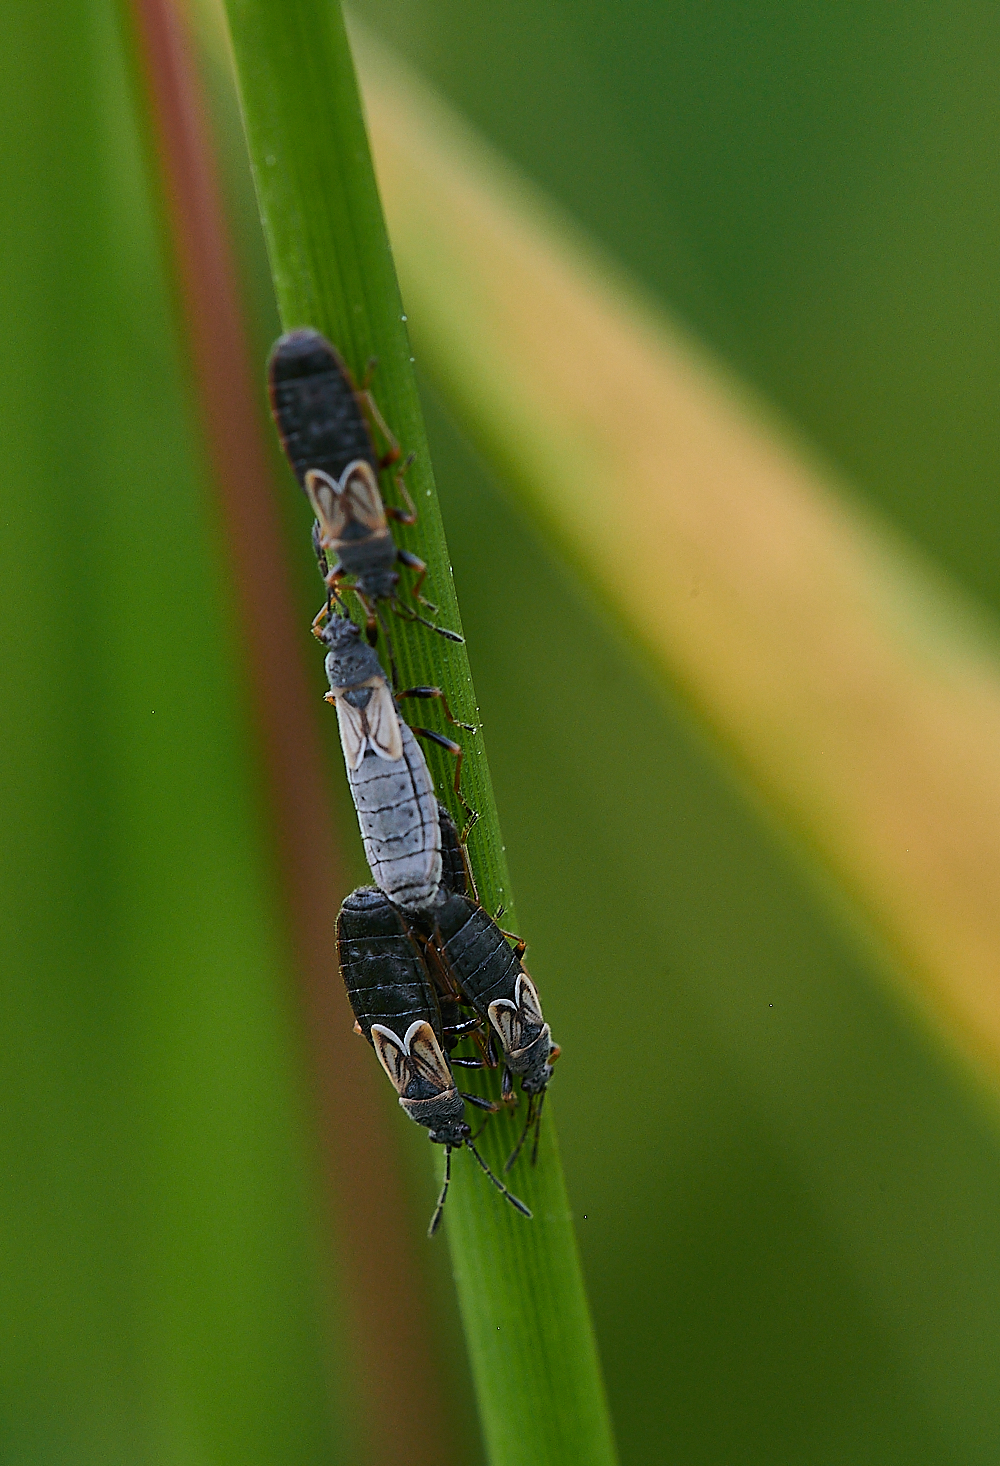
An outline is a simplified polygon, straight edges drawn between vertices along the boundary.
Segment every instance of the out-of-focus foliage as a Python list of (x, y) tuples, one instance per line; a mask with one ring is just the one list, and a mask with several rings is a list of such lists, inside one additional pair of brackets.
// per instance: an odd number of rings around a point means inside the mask
[(742, 803), (687, 721), (552, 561), (439, 410), (428, 415), (432, 442), (511, 864), (535, 972), (566, 1056), (557, 1075), (561, 1140), (623, 1461), (908, 1463), (990, 1462), (999, 1433), (995, 1318), (1000, 1307), (1000, 1143), (947, 1063), (887, 998), (878, 964), (763, 819)]
[(481, 0), (362, 0), (356, 8), (475, 124), (705, 338), (794, 416), (867, 492), (994, 607), (1000, 606), (1000, 435), (1000, 338), (993, 325), (1000, 308), (1000, 247), (995, 200), (1000, 38), (990, 6), (942, 0), (901, 8), (889, 0), (752, 4), (737, 0), (709, 5), (639, 0), (622, 7), (588, 0), (569, 6)]
[[(569, 1061), (558, 1075), (564, 1144), (623, 1457), (629, 1461), (990, 1461), (997, 1451), (998, 1142), (991, 1118), (886, 993), (884, 974), (831, 896), (732, 789), (663, 688), (655, 689), (491, 487), (441, 418), (431, 435), (525, 934)], [(897, 20), (891, 11), (747, 10), (456, 5), (430, 0), (418, 5), (367, 4), (362, 12), (664, 298), (788, 408), (881, 504), (989, 594), (996, 506), (982, 507), (996, 447), (987, 416), (995, 389), (989, 332), (940, 258), (947, 247), (984, 299), (995, 298), (1000, 279), (986, 249), (989, 117), (954, 82), (963, 35), (973, 76), (991, 66), (971, 13), (936, 7)], [(939, 135), (966, 149), (962, 183), (918, 172), (923, 121), (954, 98)], [(970, 190), (963, 183), (978, 156), (982, 177)]]
[[(5, 665), (3, 719), (4, 1130), (0, 1454), (14, 1463), (333, 1460), (300, 1124), (281, 991), (284, 965), (254, 787), (257, 776), (204, 481), (114, 11), (66, 1), (6, 8), (2, 204)], [(433, 401), (430, 434), (529, 959), (564, 1051), (553, 1092), (610, 1392), (626, 1463), (992, 1466), (1000, 1443), (1000, 1140), (955, 1073), (887, 995), (882, 973), (836, 902), (739, 792), (664, 688), (656, 686), (513, 510)], [(995, 305), (1000, 284), (992, 193), (998, 39), (986, 10), (970, 6), (575, 6), (368, 0), (363, 12), (646, 283), (789, 411), (880, 505), (993, 605), (999, 604)]]
[(319, 1277), (293, 1041), (285, 1001), (285, 960), (256, 785), (239, 640), (235, 633), (201, 446), (190, 401), (158, 203), (121, 14), (112, 3), (9, 4), (4, 11), (0, 224), (3, 234), (2, 474), (3, 650), (0, 899), (3, 913), (0, 1455), (6, 1463), (299, 1463), (336, 1459)]

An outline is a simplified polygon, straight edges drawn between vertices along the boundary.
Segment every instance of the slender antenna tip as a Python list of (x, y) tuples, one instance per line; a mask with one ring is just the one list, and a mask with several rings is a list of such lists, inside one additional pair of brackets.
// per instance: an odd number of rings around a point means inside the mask
[(523, 1215), (528, 1219), (533, 1219), (533, 1215), (529, 1208), (506, 1187), (494, 1174), (469, 1137), (465, 1142), (467, 1147), (472, 1153), (479, 1165), (496, 1189)]

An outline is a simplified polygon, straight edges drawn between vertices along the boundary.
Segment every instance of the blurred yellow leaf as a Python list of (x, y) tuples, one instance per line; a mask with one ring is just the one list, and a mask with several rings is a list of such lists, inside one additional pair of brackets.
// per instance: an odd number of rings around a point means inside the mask
[[(358, 49), (378, 172), (417, 351), (479, 443), (666, 675), (677, 680), (783, 816), (818, 852), (901, 958), (923, 1010), (995, 1073), (1000, 1065), (1000, 663), (952, 591), (851, 501), (667, 322), (636, 296), (389, 55), (364, 38)], [(623, 750), (628, 748), (628, 709), (621, 708)]]

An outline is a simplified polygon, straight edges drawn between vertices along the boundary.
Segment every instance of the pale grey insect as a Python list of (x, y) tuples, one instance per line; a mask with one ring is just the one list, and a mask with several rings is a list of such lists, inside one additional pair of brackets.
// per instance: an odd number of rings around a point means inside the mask
[(326, 668), (331, 690), (327, 697), (336, 708), (348, 777), (360, 825), (366, 857), (377, 886), (404, 911), (431, 910), (440, 893), (442, 868), (440, 823), (432, 778), (423, 753), (406, 723), (400, 718), (387, 677), (373, 648), (361, 641), (359, 628), (344, 616), (332, 614), (321, 635), (328, 649)]

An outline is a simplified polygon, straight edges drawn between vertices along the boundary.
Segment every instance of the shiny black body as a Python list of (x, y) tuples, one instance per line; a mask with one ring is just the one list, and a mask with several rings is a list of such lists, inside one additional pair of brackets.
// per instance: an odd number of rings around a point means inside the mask
[(467, 894), (469, 881), (463, 850), (455, 825), (446, 807), (438, 801), (438, 814), (441, 833), (441, 857), (442, 861), (441, 890), (443, 894), (452, 893)]
[(431, 939), (449, 974), (472, 1007), (485, 1019), (490, 1004), (498, 999), (512, 999), (517, 979), (523, 969), (516, 953), (492, 918), (468, 896), (456, 893), (448, 896), (435, 908)]
[(439, 1001), (429, 980), (424, 960), (395, 906), (376, 887), (360, 887), (344, 900), (338, 920), (338, 947), (342, 976), (358, 1024), (370, 1044), (372, 1023), (382, 1023), (402, 1040), (413, 1021), (428, 1021), (439, 1039), (443, 1043), (443, 1023)]
[(531, 1213), (494, 1175), (476, 1149), (465, 1115), (466, 1101), (489, 1111), (495, 1108), (488, 1100), (458, 1091), (442, 1045), (446, 1032), (440, 1005), (419, 946), (412, 939), (400, 913), (379, 889), (367, 886), (354, 891), (342, 905), (337, 924), (338, 949), (343, 976), (359, 1031), (368, 1039), (397, 1092), (401, 1108), (413, 1120), (427, 1129), (430, 1140), (445, 1147), (445, 1181), (428, 1230), (433, 1235), (441, 1216), (450, 1181), (451, 1150), (467, 1147), (490, 1181), (512, 1206), (530, 1219)]
[(453, 1047), (462, 1031), (468, 1029), (468, 1021), (452, 995), (439, 995), (430, 981), (421, 949), (414, 940), (400, 912), (377, 887), (359, 887), (343, 903), (338, 920), (338, 950), (342, 976), (361, 1033), (372, 1043), (371, 1024), (382, 1023), (402, 1040), (413, 1021), (428, 1021), (445, 1050)]
[[(357, 386), (336, 350), (317, 332), (306, 327), (281, 337), (272, 350), (268, 371), (272, 410), (284, 451), (315, 512), (314, 547), (326, 585), (332, 593), (342, 577), (353, 577), (353, 588), (365, 610), (369, 639), (374, 643), (378, 633), (378, 602), (388, 602), (398, 614), (421, 623), (450, 640), (461, 641), (462, 637), (423, 618), (411, 604), (399, 601), (400, 564), (416, 572), (410, 595), (421, 604), (436, 610), (419, 592), (427, 568), (420, 558), (395, 544), (388, 520), (411, 526), (418, 517), (403, 478), (407, 462), (395, 474), (395, 482), (407, 508), (384, 504), (379, 483), (380, 471), (400, 462), (401, 450), (367, 388)], [(377, 452), (371, 424), (388, 445), (383, 454)]]
[(371, 433), (346, 366), (332, 346), (318, 332), (300, 329), (281, 338), (274, 348), (268, 372), (272, 410), (285, 453), (301, 485), (305, 486), (305, 473), (311, 469), (320, 469), (337, 481), (350, 462), (364, 459), (377, 474), (381, 466)]
[(460, 840), (448, 812), (439, 804), (442, 864), (441, 896), (425, 924), (429, 955), (443, 991), (457, 993), (502, 1038), (507, 1084), (511, 1073), (521, 1075), (522, 1089), (530, 1095), (542, 1095), (552, 1075), (552, 1062), (559, 1052), (544, 1021), (534, 986), (522, 963), (523, 942), (512, 949), (503, 931), (482, 907), (468, 895), (468, 880)]

